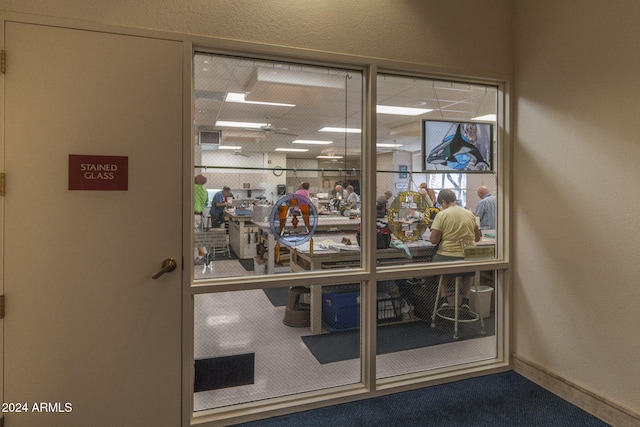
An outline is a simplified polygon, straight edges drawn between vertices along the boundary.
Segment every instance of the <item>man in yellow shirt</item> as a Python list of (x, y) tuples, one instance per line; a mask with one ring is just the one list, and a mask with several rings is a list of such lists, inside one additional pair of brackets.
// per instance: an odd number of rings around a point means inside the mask
[[(437, 202), (442, 206), (442, 210), (436, 215), (431, 227), (430, 242), (439, 246), (432, 260), (436, 262), (460, 260), (464, 259), (464, 248), (472, 246), (482, 238), (473, 213), (457, 205), (457, 200), (454, 192), (447, 189), (442, 189), (437, 196)], [(463, 298), (460, 308), (469, 310), (469, 298), (475, 272), (464, 273), (463, 284)], [(449, 276), (440, 290), (440, 296), (439, 307), (448, 306), (447, 297), (447, 284), (453, 279)]]

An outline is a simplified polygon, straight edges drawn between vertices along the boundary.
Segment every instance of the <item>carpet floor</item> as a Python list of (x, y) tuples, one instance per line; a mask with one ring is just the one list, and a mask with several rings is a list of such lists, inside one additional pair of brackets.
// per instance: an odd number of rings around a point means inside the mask
[(241, 424), (242, 427), (315, 427), (326, 426), (339, 427), (384, 426), (423, 427), (427, 426), (484, 427), (542, 426), (547, 427), (605, 427), (610, 425), (595, 417), (512, 371), (495, 374), (368, 399), (352, 402)]

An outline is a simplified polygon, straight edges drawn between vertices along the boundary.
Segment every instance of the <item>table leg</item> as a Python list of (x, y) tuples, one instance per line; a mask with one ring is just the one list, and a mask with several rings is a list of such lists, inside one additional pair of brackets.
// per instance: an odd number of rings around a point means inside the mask
[(312, 334), (318, 334), (322, 333), (322, 285), (311, 285), (310, 288), (310, 328)]

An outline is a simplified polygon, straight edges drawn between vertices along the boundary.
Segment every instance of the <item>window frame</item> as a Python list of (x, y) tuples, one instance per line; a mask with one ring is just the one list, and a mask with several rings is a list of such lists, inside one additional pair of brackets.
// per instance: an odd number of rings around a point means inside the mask
[[(509, 93), (511, 84), (508, 76), (487, 75), (470, 78), (451, 71), (446, 73), (423, 64), (412, 64), (343, 55), (221, 41), (214, 42), (208, 39), (192, 45), (189, 61), (192, 68), (194, 54), (206, 53), (289, 62), (362, 71), (364, 86), (363, 99), (361, 196), (366, 205), (362, 208), (361, 267), (332, 273), (314, 272), (252, 277), (250, 282), (244, 277), (216, 279), (194, 284), (192, 278), (184, 284), (184, 315), (185, 365), (184, 372), (188, 372), (182, 391), (189, 418), (204, 422), (223, 418), (228, 410), (214, 411), (196, 415), (192, 412), (193, 404), (192, 391), (188, 385), (193, 379), (189, 366), (193, 361), (193, 297), (198, 294), (297, 285), (302, 279), (306, 285), (319, 285), (360, 282), (363, 301), (368, 303), (361, 308), (362, 348), (361, 384), (339, 390), (323, 390), (283, 401), (252, 403), (253, 410), (267, 411), (275, 408), (274, 404), (300, 408), (318, 406), (318, 400), (331, 405), (338, 396), (350, 396), (350, 399), (372, 397), (394, 391), (475, 375), (484, 372), (507, 369), (509, 365), (509, 278), (511, 274), (510, 251), (510, 219), (509, 215), (511, 166)], [(496, 255), (493, 259), (452, 264), (440, 263), (377, 267), (375, 242), (376, 158), (376, 99), (378, 74), (389, 74), (496, 86), (498, 90), (498, 109), (496, 131), (497, 150), (495, 159), (498, 201)], [(496, 306), (502, 320), (497, 330), (498, 346), (496, 359), (464, 366), (376, 380), (376, 282), (410, 274), (421, 275), (448, 274), (471, 270), (483, 271), (495, 270), (502, 290)], [(190, 166), (185, 173), (185, 180), (190, 184), (193, 167), (193, 150), (190, 155), (185, 157)], [(193, 110), (188, 123), (193, 123)], [(195, 140), (192, 133), (188, 141)]]

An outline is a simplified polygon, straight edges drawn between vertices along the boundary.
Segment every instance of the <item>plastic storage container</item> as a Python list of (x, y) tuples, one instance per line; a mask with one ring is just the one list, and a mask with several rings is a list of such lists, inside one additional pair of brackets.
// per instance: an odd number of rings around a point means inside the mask
[(323, 294), (323, 303), (322, 307), (323, 317), (323, 321), (328, 325), (334, 328), (339, 329), (354, 328), (359, 326), (360, 316), (360, 309), (359, 300), (360, 292), (339, 292), (335, 293), (327, 293)]

